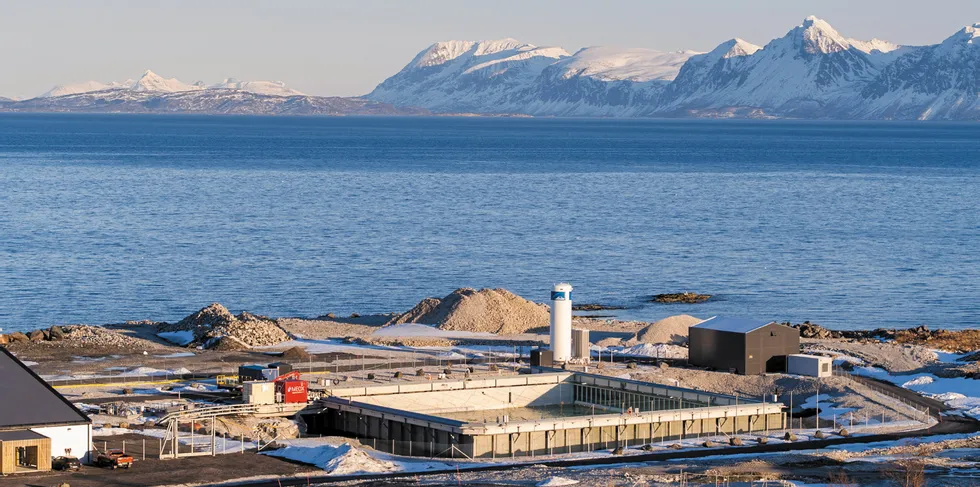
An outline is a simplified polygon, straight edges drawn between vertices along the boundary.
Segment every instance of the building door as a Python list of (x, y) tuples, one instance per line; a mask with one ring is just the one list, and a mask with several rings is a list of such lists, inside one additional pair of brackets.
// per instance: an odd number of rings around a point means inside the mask
[(38, 465), (38, 447), (35, 446), (16, 447), (16, 460), (18, 468), (24, 468), (37, 469)]

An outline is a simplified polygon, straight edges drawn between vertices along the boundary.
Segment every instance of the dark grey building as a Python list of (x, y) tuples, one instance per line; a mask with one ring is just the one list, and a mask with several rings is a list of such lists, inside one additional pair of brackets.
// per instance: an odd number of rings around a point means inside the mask
[(720, 317), (713, 317), (689, 329), (689, 362), (693, 365), (713, 368), (724, 371), (733, 370), (739, 374), (752, 375), (767, 372), (786, 372), (786, 356), (800, 353), (800, 337), (798, 329), (775, 323), (762, 321)]

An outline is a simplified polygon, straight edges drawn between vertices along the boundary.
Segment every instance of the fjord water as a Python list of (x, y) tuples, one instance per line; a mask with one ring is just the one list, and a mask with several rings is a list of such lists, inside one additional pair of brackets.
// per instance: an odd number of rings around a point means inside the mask
[[(96, 115), (5, 115), (0, 118), (0, 326), (8, 331), (65, 323), (107, 323), (138, 319), (175, 320), (211, 302), (273, 316), (308, 316), (405, 310), (423, 297), (443, 295), (458, 287), (502, 287), (543, 302), (554, 282), (568, 279), (576, 288), (576, 301), (628, 305), (618, 316), (649, 320), (683, 312), (705, 317), (718, 314), (795, 321), (808, 320), (838, 328), (930, 326), (952, 328), (976, 327), (980, 314), (980, 124), (453, 118), (298, 118)], [(680, 291), (711, 293), (718, 298), (699, 306), (646, 304), (651, 294)]]

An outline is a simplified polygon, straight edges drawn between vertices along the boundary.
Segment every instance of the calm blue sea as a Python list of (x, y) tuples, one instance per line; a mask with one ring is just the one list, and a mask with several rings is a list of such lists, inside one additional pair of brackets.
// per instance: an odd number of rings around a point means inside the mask
[[(428, 295), (441, 296), (458, 287), (503, 287), (543, 302), (555, 281), (571, 281), (577, 301), (627, 305), (620, 317), (652, 320), (683, 312), (705, 317), (718, 314), (792, 321), (808, 320), (838, 328), (930, 326), (961, 329), (980, 325), (980, 124), (755, 121), (652, 121), (466, 118), (296, 118), (96, 115), (0, 115), (0, 326), (8, 331), (64, 323), (108, 323), (134, 319), (176, 320), (211, 302), (276, 317), (402, 311)], [(719, 298), (696, 307), (646, 304), (652, 293), (696, 290)]]

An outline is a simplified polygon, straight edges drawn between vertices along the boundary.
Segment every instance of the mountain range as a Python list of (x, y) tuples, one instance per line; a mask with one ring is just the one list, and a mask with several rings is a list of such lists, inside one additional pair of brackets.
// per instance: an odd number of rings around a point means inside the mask
[(88, 112), (111, 113), (190, 113), (223, 114), (298, 115), (413, 115), (428, 114), (427, 110), (415, 108), (400, 108), (386, 103), (355, 97), (332, 97), (310, 96), (289, 88), (279, 81), (241, 81), (231, 78), (216, 84), (206, 85), (202, 82), (189, 84), (173, 78), (165, 78), (147, 69), (139, 79), (105, 83), (94, 81), (56, 86), (35, 98), (24, 100), (0, 99), (0, 111), (17, 112)]
[(917, 119), (980, 120), (980, 23), (965, 27), (941, 43), (928, 46), (903, 46), (877, 39), (863, 41), (845, 37), (825, 21), (811, 16), (780, 38), (760, 47), (738, 38), (724, 42), (708, 53), (689, 51), (665, 52), (647, 49), (585, 48), (571, 54), (558, 47), (539, 47), (514, 40), (438, 42), (417, 55), (406, 67), (377, 86), (366, 98), (395, 105), (423, 107), (435, 113), (521, 114), (547, 116), (783, 117), (841, 119)]
[(213, 113), (220, 114), (382, 114), (386, 115), (453, 114), (611, 117), (710, 117), (840, 119), (980, 120), (980, 23), (967, 26), (936, 45), (905, 46), (878, 39), (861, 40), (845, 37), (824, 20), (811, 16), (783, 36), (760, 46), (738, 38), (725, 41), (709, 52), (683, 51), (667, 52), (641, 48), (587, 47), (571, 53), (560, 47), (539, 47), (513, 39), (437, 42), (418, 54), (405, 67), (362, 97), (326, 97), (305, 95), (277, 81), (241, 81), (229, 78), (217, 84), (187, 83), (146, 71), (139, 79), (105, 83), (93, 81), (57, 86), (28, 101), (0, 98), (0, 111)]

